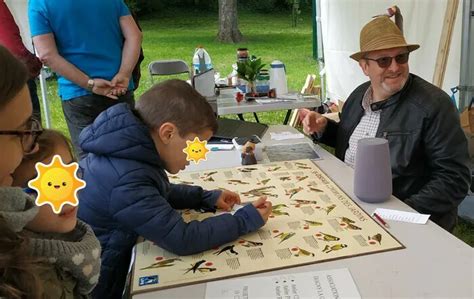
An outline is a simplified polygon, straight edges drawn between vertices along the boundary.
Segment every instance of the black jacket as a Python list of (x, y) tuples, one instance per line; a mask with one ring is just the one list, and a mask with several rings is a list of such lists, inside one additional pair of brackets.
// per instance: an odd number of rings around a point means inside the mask
[[(432, 214), (431, 219), (450, 232), (457, 222), (457, 208), (468, 192), (470, 181), (469, 158), (466, 138), (461, 128), (458, 115), (449, 97), (445, 92), (417, 76), (410, 73), (407, 83), (401, 91), (386, 100), (372, 104), (372, 110), (381, 110), (380, 122), (376, 136), (388, 139), (391, 159), (393, 184), (393, 195), (400, 199), (421, 213)], [(366, 82), (355, 89), (346, 101), (340, 117), (340, 123), (329, 121), (324, 133), (319, 141), (328, 145), (335, 147), (338, 159), (344, 160), (350, 136), (359, 122), (364, 113), (362, 106), (362, 99), (371, 82)]]

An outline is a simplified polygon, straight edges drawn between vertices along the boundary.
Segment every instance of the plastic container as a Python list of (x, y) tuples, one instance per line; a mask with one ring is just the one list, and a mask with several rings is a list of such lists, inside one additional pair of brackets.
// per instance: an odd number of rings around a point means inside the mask
[(276, 60), (271, 63), (270, 76), (270, 88), (275, 88), (276, 90), (276, 95), (277, 97), (288, 93), (285, 65), (280, 61)]
[(202, 73), (212, 68), (212, 64), (211, 59), (207, 51), (201, 46), (197, 47), (199, 48), (196, 48), (194, 53), (193, 60), (193, 68), (194, 74), (197, 74)]
[(268, 93), (270, 88), (270, 87), (269, 83), (270, 79), (269, 71), (265, 69), (262, 69), (259, 73), (256, 78), (256, 91), (259, 93)]

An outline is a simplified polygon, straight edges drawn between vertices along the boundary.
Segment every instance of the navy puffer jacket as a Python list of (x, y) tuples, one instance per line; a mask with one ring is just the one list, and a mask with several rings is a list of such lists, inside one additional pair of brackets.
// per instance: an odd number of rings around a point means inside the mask
[(80, 162), (83, 178), (87, 183), (87, 187), (79, 192), (80, 204), (78, 216), (92, 227), (102, 246), (102, 267), (99, 282), (93, 294), (95, 298), (115, 298), (120, 297), (129, 265), (132, 248), (136, 242), (138, 236), (142, 236), (169, 251), (179, 255), (187, 255), (201, 252), (234, 240), (240, 236), (256, 230), (264, 224), (258, 212), (252, 205), (248, 205), (238, 211), (233, 215), (227, 214), (207, 219), (201, 222), (195, 221), (186, 224), (176, 209), (193, 208), (213, 208), (221, 192), (217, 191), (204, 191), (201, 187), (184, 185), (170, 184), (162, 162), (147, 128), (143, 123), (126, 104), (117, 104), (100, 114), (91, 126), (84, 129), (80, 136), (80, 145), (85, 152), (89, 153), (85, 159)]

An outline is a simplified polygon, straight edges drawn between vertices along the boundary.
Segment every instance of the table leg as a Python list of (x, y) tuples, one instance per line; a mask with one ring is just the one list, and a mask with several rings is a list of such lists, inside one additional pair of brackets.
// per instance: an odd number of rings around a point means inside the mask
[(255, 119), (258, 124), (259, 122), (259, 120), (257, 114), (254, 112), (253, 114)]
[(241, 114), (237, 114), (239, 119), (243, 121), (245, 121), (244, 116), (243, 118), (243, 114), (239, 113)]
[(283, 123), (285, 125), (287, 125), (289, 120), (290, 116), (292, 110), (290, 109), (288, 110)]

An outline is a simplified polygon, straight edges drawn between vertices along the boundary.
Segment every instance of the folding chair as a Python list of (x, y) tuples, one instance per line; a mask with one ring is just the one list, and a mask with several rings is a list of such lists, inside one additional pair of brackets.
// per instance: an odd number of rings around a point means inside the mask
[(150, 78), (152, 84), (154, 83), (153, 76), (160, 76), (180, 74), (184, 73), (188, 73), (188, 78), (189, 80), (191, 75), (190, 70), (188, 66), (185, 61), (181, 60), (158, 60), (156, 61), (152, 61), (148, 66)]

